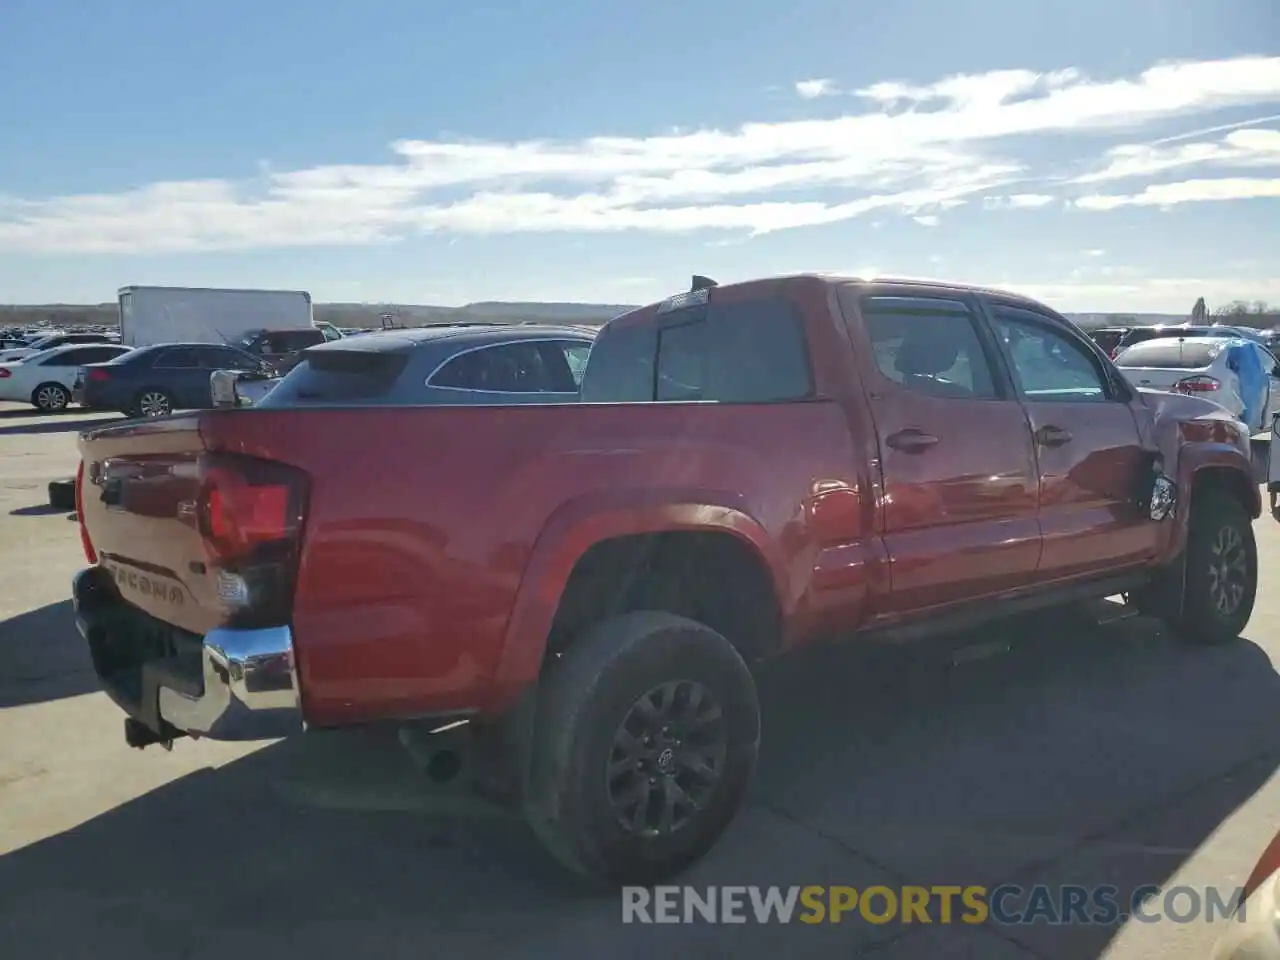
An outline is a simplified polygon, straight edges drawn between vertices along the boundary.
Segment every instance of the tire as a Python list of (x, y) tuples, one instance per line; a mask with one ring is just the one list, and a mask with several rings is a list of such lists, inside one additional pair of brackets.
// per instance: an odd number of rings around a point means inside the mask
[(48, 485), (48, 493), (49, 503), (52, 508), (61, 510), (72, 511), (76, 510), (75, 495), (75, 479), (63, 479), (51, 481)]
[(136, 417), (150, 418), (168, 415), (173, 412), (173, 399), (166, 390), (154, 388), (148, 388), (141, 391), (135, 396), (130, 413)]
[(49, 382), (40, 385), (32, 392), (31, 401), (36, 408), (45, 413), (56, 413), (64, 411), (69, 406), (71, 399), (71, 393), (61, 384)]
[(1241, 504), (1225, 492), (1210, 490), (1194, 498), (1191, 509), (1188, 536), (1183, 558), (1185, 565), (1181, 609), (1175, 617), (1163, 612), (1161, 617), (1179, 638), (1198, 645), (1211, 645), (1227, 642), (1240, 636), (1249, 622), (1256, 598), (1257, 582), (1257, 554), (1251, 519)]
[[(572, 872), (598, 885), (652, 884), (676, 874), (708, 852), (737, 813), (754, 771), (759, 744), (760, 718), (754, 681), (744, 659), (724, 637), (700, 623), (662, 611), (637, 611), (610, 618), (588, 631), (545, 670), (539, 693), (525, 811), (532, 829), (550, 853)], [(616, 740), (622, 728), (644, 717), (641, 701), (661, 704), (661, 692), (675, 692), (670, 702), (687, 705), (698, 687), (719, 709), (720, 721), (704, 725), (678, 719), (670, 726), (676, 738), (645, 747), (650, 759), (624, 762)], [(670, 830), (661, 828), (662, 799), (673, 795), (695, 800), (696, 809), (677, 800)], [(624, 790), (647, 791), (652, 805), (615, 806)], [(684, 765), (681, 756), (698, 758), (719, 775), (706, 781)], [(640, 819), (658, 819), (655, 832), (635, 829)], [(622, 770), (611, 781), (610, 770)], [(640, 734), (631, 743), (639, 748)]]

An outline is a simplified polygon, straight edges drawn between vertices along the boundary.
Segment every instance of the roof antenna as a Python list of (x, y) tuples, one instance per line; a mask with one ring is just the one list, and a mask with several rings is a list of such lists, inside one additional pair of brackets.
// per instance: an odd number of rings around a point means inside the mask
[(718, 286), (717, 282), (707, 277), (699, 275), (693, 275), (691, 287), (691, 292), (695, 292)]

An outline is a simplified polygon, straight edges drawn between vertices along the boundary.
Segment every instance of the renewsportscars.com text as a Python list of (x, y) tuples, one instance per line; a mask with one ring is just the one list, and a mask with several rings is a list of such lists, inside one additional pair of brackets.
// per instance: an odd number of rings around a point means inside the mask
[(1126, 896), (1115, 886), (963, 886), (957, 885), (866, 887), (810, 885), (806, 886), (624, 887), (622, 891), (622, 918), (624, 923), (825, 924), (847, 922), (918, 924), (991, 924), (1110, 925), (1128, 921), (1186, 923), (1244, 919), (1241, 890), (1150, 885), (1137, 888)]

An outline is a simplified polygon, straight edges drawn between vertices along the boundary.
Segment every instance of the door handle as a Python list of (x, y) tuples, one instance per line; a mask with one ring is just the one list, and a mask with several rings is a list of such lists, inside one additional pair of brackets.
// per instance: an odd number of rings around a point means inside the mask
[(1073, 435), (1066, 429), (1054, 426), (1043, 426), (1036, 431), (1034, 438), (1038, 444), (1047, 447), (1056, 447), (1064, 445), (1073, 439)]
[(938, 437), (913, 428), (908, 428), (893, 434), (886, 438), (887, 445), (896, 450), (906, 453), (919, 453), (935, 445), (940, 441)]

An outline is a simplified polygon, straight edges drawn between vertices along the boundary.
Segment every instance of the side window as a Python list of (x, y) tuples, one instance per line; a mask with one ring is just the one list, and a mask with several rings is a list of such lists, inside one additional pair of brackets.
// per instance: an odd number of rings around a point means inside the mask
[(63, 351), (48, 358), (42, 362), (41, 366), (52, 366), (56, 367), (77, 366), (87, 362), (82, 356), (88, 351), (81, 349), (72, 349)]
[(659, 329), (655, 395), (656, 401), (694, 401), (703, 399), (707, 378), (707, 323), (703, 319)]
[(1106, 402), (1109, 398), (1106, 376), (1090, 351), (1067, 332), (1056, 329), (1053, 321), (1038, 318), (1029, 312), (998, 306), (993, 310), (995, 331), (1009, 358), (1012, 375), (1021, 392), (1028, 398), (1057, 402)]
[(121, 350), (107, 347), (92, 347), (76, 352), (83, 355), (79, 362), (83, 364), (87, 364), (105, 362), (113, 359), (123, 353)]
[(537, 341), (512, 343), (472, 350), (459, 355), (445, 365), (430, 378), (429, 385), (435, 387), (447, 387), (489, 392), (514, 393), (535, 393), (556, 390), (555, 378), (548, 372)]
[(556, 345), (563, 350), (564, 358), (574, 382), (575, 388), (581, 387), (591, 348), (591, 344), (572, 341), (561, 341)]
[(214, 347), (197, 349), (197, 361), (200, 368), (212, 370), (223, 369), (248, 370), (257, 368), (249, 360), (238, 352), (229, 349)]
[(154, 368), (161, 369), (187, 369), (197, 367), (197, 359), (193, 350), (186, 348), (173, 348), (162, 351), (154, 362)]
[(290, 332), (282, 335), (286, 352), (292, 352), (299, 351), (324, 342), (326, 338), (323, 332), (317, 329)]
[(953, 399), (993, 399), (998, 397), (990, 367), (979, 337), (973, 316), (965, 304), (959, 301), (916, 297), (868, 297), (862, 302), (862, 313), (873, 348), (876, 366), (885, 377), (911, 390), (934, 397)]

